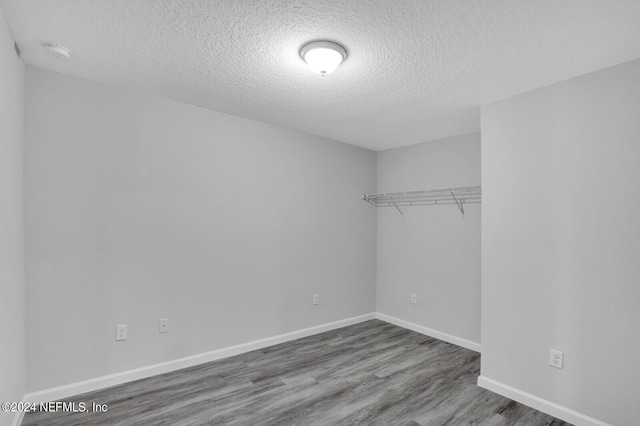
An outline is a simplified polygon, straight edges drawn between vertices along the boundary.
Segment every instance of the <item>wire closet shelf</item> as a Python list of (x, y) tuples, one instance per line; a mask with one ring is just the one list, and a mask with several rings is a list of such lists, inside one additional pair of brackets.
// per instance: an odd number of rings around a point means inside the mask
[(362, 195), (362, 199), (377, 207), (395, 207), (402, 214), (401, 206), (435, 205), (444, 204), (456, 204), (464, 217), (464, 204), (469, 203), (481, 203), (481, 185), (476, 186), (456, 187), (400, 192), (365, 194)]

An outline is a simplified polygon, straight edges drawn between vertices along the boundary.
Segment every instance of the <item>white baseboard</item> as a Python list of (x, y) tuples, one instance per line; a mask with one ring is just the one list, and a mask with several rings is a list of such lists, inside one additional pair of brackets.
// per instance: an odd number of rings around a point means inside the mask
[(229, 347), (153, 365), (130, 370), (70, 384), (26, 394), (24, 398), (25, 402), (44, 402), (55, 401), (77, 395), (165, 373), (196, 365), (221, 359), (278, 344), (370, 320), (375, 319), (376, 313), (367, 314), (316, 326), (242, 344)]
[(445, 333), (425, 327), (420, 325), (403, 320), (384, 314), (378, 312), (374, 315), (377, 319), (417, 332), (441, 340), (469, 349), (476, 352), (481, 352), (481, 345), (482, 344), (465, 339)]
[[(381, 313), (375, 312), (304, 329), (192, 356), (95, 378), (88, 380), (26, 394), (22, 402), (43, 402), (54, 401), (105, 388), (217, 360), (324, 332), (344, 327), (373, 319), (377, 319), (481, 353), (481, 344), (422, 326)], [(606, 423), (486, 377), (481, 375), (477, 380), (479, 386), (578, 426), (612, 426)], [(20, 426), (25, 412), (17, 413), (11, 425)]]
[(512, 387), (484, 376), (479, 376), (477, 385), (481, 387), (508, 398), (548, 414), (577, 426), (611, 426), (611, 425), (552, 402)]

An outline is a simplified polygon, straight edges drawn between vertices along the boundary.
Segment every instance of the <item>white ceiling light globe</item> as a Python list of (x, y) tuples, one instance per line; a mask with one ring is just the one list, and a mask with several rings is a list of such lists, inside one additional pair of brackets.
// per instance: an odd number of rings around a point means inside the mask
[(312, 70), (324, 76), (336, 70), (341, 63), (346, 59), (347, 53), (344, 47), (336, 43), (328, 41), (317, 41), (306, 44), (302, 47), (300, 53), (301, 58), (307, 63)]

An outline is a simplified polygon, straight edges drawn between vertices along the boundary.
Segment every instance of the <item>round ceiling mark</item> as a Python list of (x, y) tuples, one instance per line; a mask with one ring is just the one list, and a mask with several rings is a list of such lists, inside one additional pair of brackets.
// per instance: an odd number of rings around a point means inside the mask
[(71, 56), (71, 51), (67, 48), (61, 45), (55, 44), (45, 44), (45, 51), (46, 53), (55, 57), (59, 59), (69, 59)]

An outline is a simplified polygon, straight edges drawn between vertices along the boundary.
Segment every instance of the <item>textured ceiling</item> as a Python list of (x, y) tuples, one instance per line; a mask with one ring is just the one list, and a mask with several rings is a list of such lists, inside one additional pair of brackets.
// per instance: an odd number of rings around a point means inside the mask
[[(253, 0), (0, 0), (8, 22), (28, 64), (104, 83), (142, 90), (204, 107), (291, 128), (375, 150), (407, 145), (479, 130), (479, 106), (485, 102), (519, 93), (640, 57), (640, 0)], [(349, 57), (335, 73), (323, 78), (312, 73), (298, 56), (299, 47), (312, 39), (335, 39), (349, 50)], [(73, 52), (72, 59), (64, 61), (44, 53), (43, 43), (63, 44)]]

